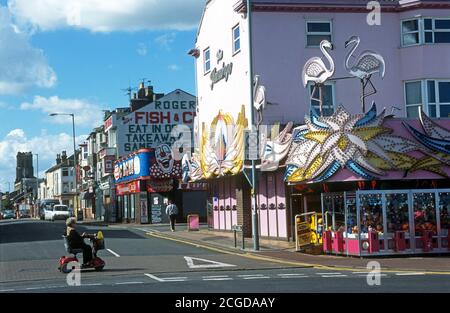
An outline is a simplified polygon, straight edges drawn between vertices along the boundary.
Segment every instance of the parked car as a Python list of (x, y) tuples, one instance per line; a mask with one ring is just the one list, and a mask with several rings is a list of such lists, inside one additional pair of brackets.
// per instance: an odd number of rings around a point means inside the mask
[(2, 215), (3, 219), (15, 219), (16, 217), (16, 215), (14, 211), (12, 210), (5, 210)]
[(62, 205), (58, 204), (59, 205), (55, 205), (52, 207), (45, 207), (44, 212), (45, 220), (55, 221), (56, 220), (65, 220), (70, 217), (69, 209), (66, 205)]
[(20, 210), (19, 213), (19, 218), (31, 218), (31, 215), (29, 210)]

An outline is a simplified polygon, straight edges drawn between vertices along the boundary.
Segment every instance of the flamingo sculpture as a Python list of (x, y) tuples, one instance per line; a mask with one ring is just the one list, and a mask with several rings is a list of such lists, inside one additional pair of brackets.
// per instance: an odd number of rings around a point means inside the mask
[(265, 87), (260, 84), (260, 76), (256, 75), (254, 79), (254, 101), (253, 105), (258, 114), (258, 120), (257, 124), (260, 124), (262, 121), (262, 111), (264, 110), (267, 103), (266, 96), (266, 91)]
[[(378, 73), (379, 73), (382, 79), (385, 75), (385, 61), (383, 57), (379, 54), (373, 51), (369, 50), (364, 51), (357, 57), (357, 61), (354, 62), (353, 66), (350, 65), (350, 60), (353, 56), (361, 41), (358, 36), (352, 36), (345, 44), (345, 48), (347, 48), (352, 45), (353, 45), (352, 49), (349, 52), (346, 59), (345, 66), (346, 70), (353, 76), (361, 80), (362, 88), (362, 93), (361, 97), (362, 109), (363, 113), (365, 113), (365, 99), (368, 97), (377, 93), (377, 91), (371, 80), (372, 75)], [(372, 91), (366, 95), (366, 87), (370, 84)]]
[[(323, 61), (320, 57), (314, 57), (308, 60), (305, 65), (302, 72), (302, 78), (305, 89), (307, 85), (310, 82), (314, 83), (314, 87), (310, 99), (319, 102), (320, 112), (321, 116), (323, 116), (323, 88), (324, 84), (328, 79), (334, 75), (335, 69), (335, 64), (333, 59), (329, 53), (326, 49), (333, 50), (333, 46), (328, 40), (323, 40), (320, 44), (320, 49), (325, 57), (326, 57), (330, 64), (330, 69), (328, 69)], [(318, 87), (319, 89), (319, 98), (314, 98), (315, 93)]]

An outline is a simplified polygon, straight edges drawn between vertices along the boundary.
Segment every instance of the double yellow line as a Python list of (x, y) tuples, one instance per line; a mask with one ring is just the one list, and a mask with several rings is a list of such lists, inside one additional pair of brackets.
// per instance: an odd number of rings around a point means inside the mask
[[(311, 268), (315, 268), (323, 270), (328, 270), (337, 271), (335, 270), (346, 271), (359, 272), (366, 273), (369, 269), (363, 268), (337, 267), (338, 266), (328, 266), (320, 264), (298, 262), (294, 261), (290, 261), (272, 257), (256, 255), (257, 254), (246, 252), (238, 253), (202, 244), (176, 238), (159, 233), (151, 232), (147, 232), (146, 234), (153, 237), (172, 241), (205, 249), (223, 254), (233, 255), (255, 260), (275, 263), (299, 267)], [(426, 275), (450, 275), (450, 270), (449, 272), (443, 271), (409, 270), (397, 269), (382, 269), (380, 273), (406, 273), (404, 274), (420, 272)]]

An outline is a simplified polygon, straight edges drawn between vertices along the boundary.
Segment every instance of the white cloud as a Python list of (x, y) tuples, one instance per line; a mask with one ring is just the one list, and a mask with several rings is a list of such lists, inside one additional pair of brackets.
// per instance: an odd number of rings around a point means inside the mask
[(68, 1), (54, 0), (8, 0), (8, 6), (15, 16), (23, 22), (27, 22), (44, 31), (70, 27), (75, 27), (89, 30), (93, 32), (132, 31), (162, 29), (189, 30), (197, 27), (205, 1), (195, 0), (109, 0), (72, 0)]
[[(60, 153), (65, 150), (69, 156), (73, 154), (73, 136), (65, 133), (54, 135), (49, 135), (44, 131), (38, 136), (29, 139), (23, 129), (13, 129), (4, 138), (0, 138), (0, 176), (3, 182), (13, 182), (15, 179), (15, 172), (16, 156), (18, 152), (32, 152), (39, 155), (39, 164), (40, 170), (47, 169), (55, 163), (56, 154)], [(77, 144), (81, 143), (88, 137), (84, 135), (76, 138)], [(6, 189), (8, 187), (2, 186)]]
[(171, 50), (171, 44), (175, 41), (176, 35), (177, 34), (173, 32), (171, 33), (165, 34), (160, 36), (155, 39), (155, 42), (161, 47), (167, 50)]
[(49, 66), (42, 50), (36, 48), (31, 45), (29, 35), (18, 30), (17, 26), (13, 24), (11, 15), (6, 7), (0, 6), (0, 95), (12, 94), (18, 94), (29, 88), (34, 86), (47, 88), (52, 87), (56, 84), (57, 78), (53, 69)]
[(180, 69), (178, 65), (174, 64), (172, 64), (168, 66), (169, 70), (174, 71), (178, 71)]
[[(35, 96), (33, 102), (31, 103), (26, 102), (21, 104), (20, 107), (23, 110), (39, 110), (47, 114), (56, 113), (75, 113), (75, 122), (77, 126), (98, 127), (102, 122), (102, 109), (99, 105), (83, 99), (61, 99), (57, 96), (54, 96), (47, 98), (39, 96)], [(64, 116), (58, 116), (54, 117), (49, 117), (51, 123), (66, 124), (70, 122), (70, 117)]]
[(139, 55), (142, 56), (146, 56), (148, 53), (148, 48), (146, 44), (144, 43), (139, 43), (138, 46), (137, 50), (136, 50)]

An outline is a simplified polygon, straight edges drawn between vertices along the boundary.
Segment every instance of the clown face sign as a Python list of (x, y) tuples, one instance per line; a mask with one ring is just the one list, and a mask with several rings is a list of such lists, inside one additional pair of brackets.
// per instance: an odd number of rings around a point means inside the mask
[(161, 171), (166, 174), (172, 172), (174, 161), (174, 160), (171, 149), (167, 144), (165, 144), (158, 147), (155, 152), (155, 156), (157, 163), (159, 166)]

